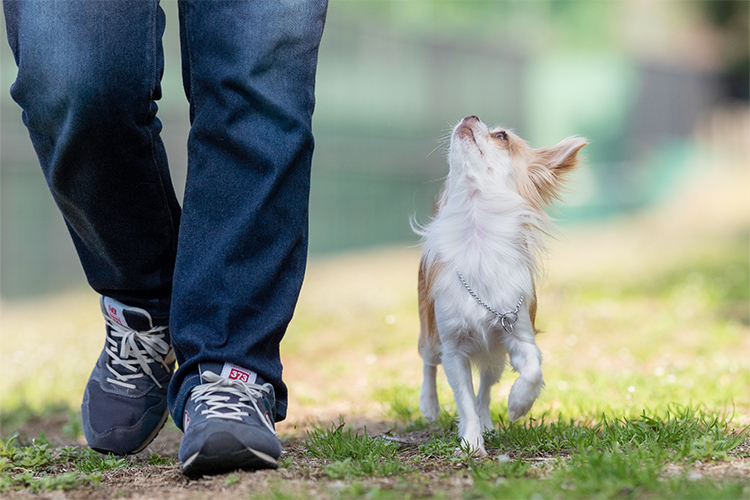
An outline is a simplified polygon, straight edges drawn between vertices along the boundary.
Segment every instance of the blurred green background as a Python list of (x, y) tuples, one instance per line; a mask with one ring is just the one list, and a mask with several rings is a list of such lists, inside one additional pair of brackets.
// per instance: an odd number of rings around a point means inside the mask
[[(588, 221), (649, 208), (670, 195), (704, 152), (716, 117), (740, 113), (742, 123), (747, 121), (748, 81), (748, 1), (546, 0), (520, 1), (332, 1), (320, 52), (314, 129), (317, 139), (311, 197), (311, 255), (391, 244), (413, 244), (417, 241), (409, 227), (409, 216), (425, 221), (447, 168), (445, 156), (447, 132), (465, 115), (476, 114), (486, 122), (511, 127), (536, 147), (550, 145), (571, 134), (590, 138), (586, 152), (588, 167), (578, 172), (573, 191), (556, 217), (564, 222)], [(49, 195), (15, 103), (7, 95), (16, 73), (13, 59), (3, 39), (0, 84), (0, 292), (4, 299), (21, 298), (84, 285), (85, 281), (62, 220)], [(162, 0), (168, 18), (165, 36), (166, 69), (159, 115), (178, 193), (184, 186), (188, 124), (187, 104), (180, 79), (177, 7), (175, 0)]]

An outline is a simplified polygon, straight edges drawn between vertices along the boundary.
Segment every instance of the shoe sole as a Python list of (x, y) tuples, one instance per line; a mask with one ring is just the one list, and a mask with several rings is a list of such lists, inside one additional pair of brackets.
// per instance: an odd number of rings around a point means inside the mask
[(187, 458), (183, 463), (182, 470), (183, 474), (189, 477), (199, 477), (205, 475), (212, 475), (230, 472), (237, 470), (245, 470), (249, 471), (267, 469), (274, 469), (278, 468), (277, 460), (273, 457), (263, 452), (247, 447), (230, 453), (224, 453), (220, 455), (211, 455), (207, 453), (202, 449)]

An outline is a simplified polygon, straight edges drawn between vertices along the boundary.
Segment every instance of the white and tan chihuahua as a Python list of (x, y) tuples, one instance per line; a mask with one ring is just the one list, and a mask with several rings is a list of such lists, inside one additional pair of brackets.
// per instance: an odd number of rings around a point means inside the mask
[[(464, 446), (479, 456), (486, 455), (482, 432), (493, 428), (489, 407), (491, 387), (500, 380), (508, 353), (512, 367), (520, 374), (511, 389), (508, 401), (509, 418), (514, 422), (529, 411), (544, 384), (541, 368), (541, 353), (535, 342), (535, 317), (537, 308), (535, 288), (542, 233), (546, 232), (549, 219), (544, 208), (559, 196), (565, 175), (577, 166), (579, 150), (588, 143), (580, 137), (567, 138), (552, 148), (533, 149), (511, 131), (501, 128), (490, 129), (475, 116), (468, 116), (453, 129), (449, 155), (450, 171), (430, 222), (418, 231), (422, 237), (423, 250), (418, 283), (420, 324), (419, 351), (424, 363), (424, 377), (419, 404), (422, 414), (429, 420), (437, 419), (440, 409), (436, 388), (436, 368), (441, 361), (455, 398), (459, 420), (459, 434)], [(472, 364), (478, 369), (480, 378), (478, 394), (473, 393)]]

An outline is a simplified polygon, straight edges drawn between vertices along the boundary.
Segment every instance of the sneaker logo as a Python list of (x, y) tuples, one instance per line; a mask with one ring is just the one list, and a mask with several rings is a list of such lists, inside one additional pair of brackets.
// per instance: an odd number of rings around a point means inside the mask
[(116, 308), (110, 305), (109, 304), (108, 309), (109, 315), (112, 320), (119, 324), (124, 326), (122, 321), (118, 315), (118, 312)]
[(237, 380), (246, 383), (254, 384), (257, 378), (257, 373), (229, 363), (225, 363), (222, 370), (221, 376), (230, 380)]
[(126, 306), (123, 304), (115, 300), (105, 296), (104, 304), (107, 314), (111, 320), (118, 324), (122, 326), (128, 327), (129, 326), (123, 315), (123, 311)]
[(239, 380), (243, 382), (247, 383), (249, 379), (249, 374), (245, 372), (235, 369), (231, 369), (228, 378), (231, 380)]
[(186, 409), (184, 412), (183, 428), (183, 432), (186, 431), (188, 427), (190, 422), (190, 418), (188, 413)]

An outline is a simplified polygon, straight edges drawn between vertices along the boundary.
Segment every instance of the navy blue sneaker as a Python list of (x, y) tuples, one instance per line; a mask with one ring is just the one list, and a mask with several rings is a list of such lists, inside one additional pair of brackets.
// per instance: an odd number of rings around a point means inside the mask
[(254, 372), (228, 363), (201, 363), (199, 367), (202, 383), (192, 390), (185, 407), (183, 423), (184, 436), (181, 443), (178, 456), (183, 463), (182, 471), (185, 475), (193, 477), (209, 474), (219, 474), (239, 469), (250, 470), (276, 468), (281, 451), (281, 446), (275, 432), (275, 394), (272, 386), (262, 381)]
[(143, 309), (128, 306), (108, 297), (101, 297), (101, 307), (106, 323), (106, 343), (86, 386), (82, 406), (82, 420), (84, 434), (90, 447), (99, 452), (120, 455), (137, 453), (145, 448), (156, 436), (163, 426), (168, 416), (167, 399), (167, 387), (174, 371), (175, 356), (170, 344), (168, 326), (155, 326), (151, 315)]

